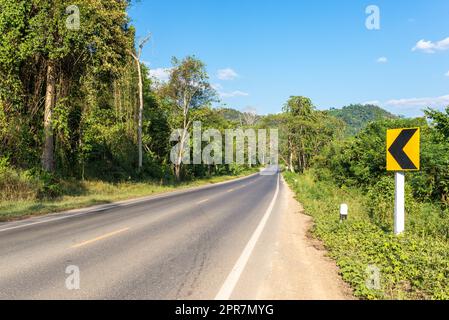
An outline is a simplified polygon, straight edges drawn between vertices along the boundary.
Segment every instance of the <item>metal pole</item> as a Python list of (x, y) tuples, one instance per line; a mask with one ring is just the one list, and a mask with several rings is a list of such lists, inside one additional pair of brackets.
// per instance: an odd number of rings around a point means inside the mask
[(394, 231), (396, 235), (402, 234), (405, 230), (405, 172), (396, 172), (395, 179), (395, 210), (394, 227)]

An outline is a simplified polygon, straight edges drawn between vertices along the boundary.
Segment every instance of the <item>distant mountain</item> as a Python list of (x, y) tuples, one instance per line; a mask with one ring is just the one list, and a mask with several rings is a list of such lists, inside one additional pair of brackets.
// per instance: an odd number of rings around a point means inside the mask
[(261, 116), (257, 115), (254, 110), (254, 112), (250, 111), (246, 112), (242, 112), (231, 108), (220, 108), (219, 110), (218, 108), (218, 113), (224, 118), (229, 121), (242, 125), (253, 125), (257, 123), (261, 118)]
[(220, 108), (218, 111), (226, 120), (231, 121), (240, 122), (242, 117), (242, 113), (239, 111), (234, 109), (228, 108)]
[(347, 125), (347, 135), (354, 135), (367, 126), (371, 122), (380, 120), (385, 119), (396, 119), (400, 117), (394, 115), (387, 111), (375, 105), (366, 105), (357, 104), (344, 107), (341, 109), (332, 109), (326, 112), (345, 122)]

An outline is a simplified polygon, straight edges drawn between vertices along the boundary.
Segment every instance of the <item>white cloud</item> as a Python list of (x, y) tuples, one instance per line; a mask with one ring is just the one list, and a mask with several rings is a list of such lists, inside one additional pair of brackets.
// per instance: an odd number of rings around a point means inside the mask
[(377, 106), (381, 105), (381, 102), (378, 100), (374, 100), (370, 101), (367, 101), (361, 104), (364, 105), (379, 105)]
[(381, 57), (377, 59), (377, 62), (380, 63), (387, 63), (388, 61), (387, 57)]
[(229, 92), (225, 92), (224, 89), (223, 85), (222, 85), (218, 83), (215, 83), (211, 85), (213, 89), (217, 91), (218, 95), (222, 98), (227, 98), (244, 97), (249, 96), (249, 94), (245, 92), (237, 90), (235, 91)]
[(245, 92), (239, 91), (234, 91), (232, 92), (227, 93), (225, 92), (219, 92), (220, 97), (223, 98), (229, 98), (240, 97), (244, 97), (249, 96), (249, 94)]
[(437, 108), (444, 107), (449, 105), (449, 95), (445, 95), (438, 97), (417, 98), (401, 99), (395, 99), (387, 101), (385, 104), (389, 106), (396, 107), (430, 107)]
[(447, 77), (449, 77), (449, 71), (444, 75)]
[(154, 78), (162, 82), (166, 82), (168, 81), (170, 76), (171, 68), (158, 68), (156, 69), (150, 69), (150, 77)]
[(227, 81), (236, 79), (236, 78), (240, 76), (232, 69), (230, 68), (225, 68), (227, 69), (222, 69), (218, 70), (217, 75), (218, 79)]
[(413, 51), (421, 51), (427, 53), (435, 53), (436, 51), (440, 51), (449, 50), (449, 37), (447, 37), (447, 38), (440, 41), (435, 42), (423, 40), (420, 40), (412, 50)]
[(221, 84), (215, 83), (216, 84), (211, 84), (211, 86), (214, 90), (219, 91), (223, 89), (223, 86)]

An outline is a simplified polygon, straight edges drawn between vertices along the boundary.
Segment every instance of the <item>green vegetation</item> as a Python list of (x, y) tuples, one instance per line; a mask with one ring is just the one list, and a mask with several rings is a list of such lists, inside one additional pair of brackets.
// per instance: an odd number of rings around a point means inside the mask
[(222, 108), (217, 112), (224, 118), (229, 121), (231, 121), (235, 123), (239, 123), (241, 122), (243, 117), (243, 113), (237, 110), (236, 110), (229, 108)]
[(334, 117), (329, 115), (325, 112), (317, 110), (310, 99), (302, 96), (292, 96), (284, 106), (283, 113), (275, 115), (270, 115), (262, 118), (259, 125), (263, 127), (271, 127), (279, 129), (279, 140), (280, 158), (286, 165), (291, 172), (298, 171), (302, 172), (311, 167), (314, 156), (334, 139), (342, 135), (344, 128), (344, 123)]
[[(203, 128), (214, 128), (222, 131), (247, 124), (226, 115), (242, 113), (231, 109), (226, 112), (212, 107), (217, 95), (210, 84), (205, 64), (192, 55), (181, 59), (174, 58), (168, 82), (160, 82), (150, 77), (149, 68), (139, 61), (142, 40), (136, 42), (134, 29), (127, 14), (131, 1), (99, 1), (81, 0), (76, 2), (81, 18), (81, 25), (75, 30), (66, 26), (69, 16), (74, 14), (72, 1), (62, 0), (55, 3), (39, 0), (0, 0), (0, 204), (2, 217), (26, 215), (51, 211), (55, 208), (65, 208), (121, 198), (104, 193), (102, 186), (126, 197), (155, 192), (201, 179), (207, 180), (222, 176), (234, 176), (251, 168), (247, 166), (235, 166), (216, 164), (185, 166), (181, 164), (172, 165), (169, 152), (177, 142), (170, 142), (170, 135), (175, 130), (181, 129), (179, 160), (184, 154), (183, 145), (194, 121), (201, 121)], [(124, 193), (122, 187), (131, 191)]]
[(333, 116), (343, 121), (347, 125), (345, 132), (348, 136), (354, 135), (356, 134), (366, 127), (369, 123), (381, 120), (388, 119), (397, 119), (398, 117), (377, 106), (368, 104), (365, 105), (357, 104), (344, 107), (341, 109), (332, 109), (328, 111), (328, 114)]
[[(313, 234), (322, 239), (332, 258), (336, 260), (344, 280), (352, 286), (357, 297), (367, 299), (449, 299), (449, 244), (447, 238), (441, 236), (439, 223), (446, 221), (447, 230), (447, 217), (440, 217), (438, 206), (427, 204), (419, 204), (415, 211), (407, 217), (407, 233), (397, 238), (389, 229), (385, 230), (376, 213), (384, 207), (378, 205), (378, 200), (372, 198), (360, 189), (355, 188), (339, 187), (330, 181), (318, 180), (313, 171), (303, 175), (286, 172), (285, 178), (295, 192), (299, 201), (304, 205), (305, 211), (313, 217), (315, 222)], [(380, 290), (366, 285), (370, 277), (368, 266), (376, 266), (380, 271)], [(348, 220), (343, 223), (339, 222), (339, 207), (341, 203), (348, 203), (350, 210)], [(392, 203), (392, 198), (385, 198), (392, 191), (390, 186), (381, 204)], [(385, 208), (389, 211), (388, 219), (392, 220), (392, 208)], [(381, 192), (379, 184), (374, 190)], [(428, 230), (425, 233), (423, 227)]]
[[(449, 108), (447, 113), (432, 111), (426, 111), (427, 118), (386, 120), (371, 123), (356, 136), (329, 144), (315, 158), (315, 166), (320, 169), (320, 175), (324, 177), (328, 175), (340, 185), (354, 186), (365, 189), (373, 186), (385, 177), (392, 177), (391, 173), (386, 173), (386, 129), (396, 128), (421, 127), (421, 161), (422, 171), (407, 174), (408, 183), (415, 197), (419, 200), (439, 203), (444, 207), (448, 205), (449, 183), (449, 141), (445, 134), (444, 120), (449, 116)], [(431, 122), (430, 126), (427, 120)]]
[[(286, 178), (303, 204), (307, 213), (314, 217), (316, 225), (313, 231), (316, 236), (323, 240), (332, 257), (336, 259), (344, 279), (353, 286), (358, 297), (369, 299), (449, 299), (449, 138), (449, 106), (445, 112), (426, 110), (427, 118), (379, 120), (371, 123), (356, 136), (329, 142), (318, 152), (310, 155), (313, 159), (311, 168), (301, 175), (290, 172), (285, 173)], [(387, 172), (385, 167), (386, 129), (403, 127), (422, 127), (422, 168), (421, 172), (407, 173), (406, 200), (406, 233), (398, 237), (393, 234), (394, 192), (394, 175)], [(381, 272), (381, 288), (374, 290), (365, 283), (368, 278), (367, 270), (368, 266), (376, 266)], [(349, 220), (343, 223), (339, 223), (339, 205), (346, 202), (350, 209)]]

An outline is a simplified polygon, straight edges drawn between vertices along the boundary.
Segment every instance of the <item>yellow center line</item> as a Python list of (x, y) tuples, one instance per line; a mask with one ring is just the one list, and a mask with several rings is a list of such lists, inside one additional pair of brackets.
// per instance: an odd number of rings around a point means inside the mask
[(228, 190), (227, 192), (229, 193), (240, 189), (244, 188), (248, 186), (247, 184), (241, 186)]
[(201, 204), (209, 201), (209, 199), (205, 199), (201, 201), (196, 204)]
[(73, 249), (79, 248), (93, 243), (113, 236), (124, 232), (130, 230), (130, 228), (125, 228), (120, 230), (106, 234), (90, 240), (80, 243), (71, 247)]

